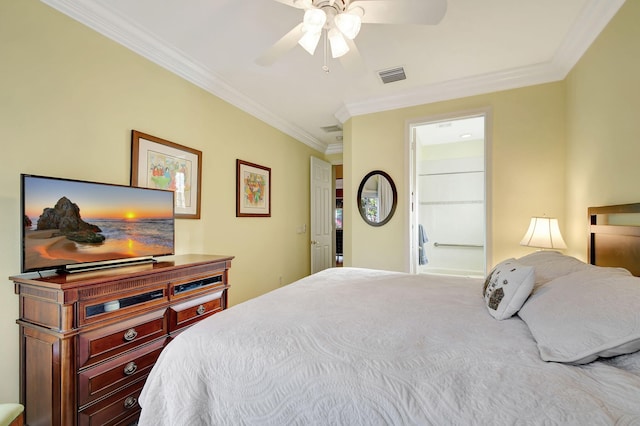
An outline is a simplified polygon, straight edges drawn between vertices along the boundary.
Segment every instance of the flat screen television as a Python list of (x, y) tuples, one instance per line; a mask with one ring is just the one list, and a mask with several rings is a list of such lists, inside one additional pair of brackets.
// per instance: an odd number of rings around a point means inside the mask
[(174, 205), (174, 193), (170, 191), (51, 177), (21, 174), (22, 255), (21, 260), (21, 269), (23, 273), (50, 269), (65, 272), (100, 268), (135, 262), (152, 261), (154, 257), (174, 254), (175, 240)]

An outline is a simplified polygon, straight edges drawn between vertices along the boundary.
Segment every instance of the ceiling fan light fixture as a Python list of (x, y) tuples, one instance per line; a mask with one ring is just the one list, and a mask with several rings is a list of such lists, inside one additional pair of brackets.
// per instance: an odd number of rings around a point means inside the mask
[(328, 37), (330, 44), (332, 54), (332, 58), (338, 58), (346, 54), (350, 50), (346, 42), (342, 33), (336, 28), (332, 28), (328, 33)]
[(306, 33), (307, 32), (314, 32), (320, 33), (325, 24), (327, 19), (327, 14), (321, 9), (315, 8), (311, 8), (306, 10), (304, 15), (302, 31)]
[(364, 10), (359, 7), (354, 7), (346, 12), (337, 15), (334, 20), (336, 26), (342, 33), (346, 37), (352, 40), (357, 36), (361, 28), (361, 24), (362, 22), (361, 18), (364, 14)]
[(321, 31), (316, 32), (312, 31), (306, 31), (297, 43), (306, 50), (310, 55), (314, 55), (315, 50), (319, 42), (321, 35)]

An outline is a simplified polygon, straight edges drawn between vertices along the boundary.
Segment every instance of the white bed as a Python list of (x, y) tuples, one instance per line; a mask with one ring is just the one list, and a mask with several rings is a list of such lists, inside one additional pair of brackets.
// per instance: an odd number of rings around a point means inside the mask
[[(515, 424), (620, 425), (640, 424), (640, 353), (627, 348), (632, 353), (576, 365), (568, 362), (545, 362), (529, 326), (518, 315), (498, 321), (491, 314), (482, 295), (483, 281), (479, 279), (413, 275), (353, 268), (334, 268), (319, 273), (229, 309), (203, 321), (178, 336), (165, 348), (147, 381), (139, 401), (143, 409), (139, 425), (314, 425), (325, 424), (364, 425), (511, 425)], [(553, 275), (582, 274), (593, 268), (623, 280), (640, 280), (618, 270), (592, 267), (557, 253), (527, 256), (537, 270), (535, 296), (553, 288)], [(583, 307), (569, 310), (587, 315), (604, 307)], [(640, 307), (640, 292), (623, 297), (634, 301)], [(631, 331), (640, 331), (640, 318), (637, 313)], [(524, 305), (535, 301), (532, 295)]]

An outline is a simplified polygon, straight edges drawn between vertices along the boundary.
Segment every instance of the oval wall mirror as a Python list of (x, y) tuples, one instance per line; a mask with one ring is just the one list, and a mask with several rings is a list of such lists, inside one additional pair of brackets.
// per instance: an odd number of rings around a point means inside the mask
[(367, 174), (362, 180), (359, 187), (357, 197), (357, 201), (360, 214), (365, 222), (373, 226), (381, 226), (388, 222), (395, 212), (397, 201), (397, 194), (395, 184), (389, 175), (383, 171), (376, 170)]

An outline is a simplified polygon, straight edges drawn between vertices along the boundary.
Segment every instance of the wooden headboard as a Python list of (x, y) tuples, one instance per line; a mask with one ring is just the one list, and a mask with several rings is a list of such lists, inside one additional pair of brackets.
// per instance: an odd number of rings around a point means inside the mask
[(588, 208), (589, 224), (588, 255), (589, 263), (600, 266), (623, 267), (627, 269), (635, 276), (640, 276), (640, 203), (594, 207)]

